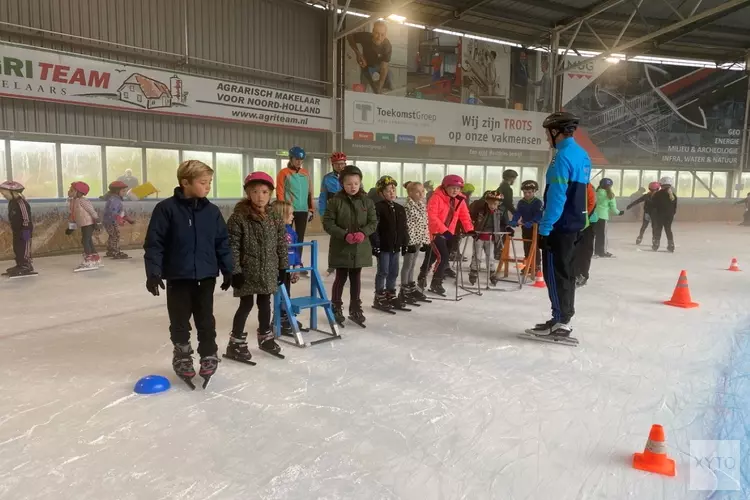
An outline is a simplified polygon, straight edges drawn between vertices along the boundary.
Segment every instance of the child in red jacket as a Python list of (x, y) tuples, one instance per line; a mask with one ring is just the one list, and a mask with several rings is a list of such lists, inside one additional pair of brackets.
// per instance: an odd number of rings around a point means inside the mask
[(446, 175), (439, 188), (435, 189), (427, 204), (428, 222), (428, 229), (432, 239), (430, 257), (426, 258), (421, 268), (418, 279), (419, 285), (423, 290), (426, 286), (426, 280), (429, 268), (437, 257), (437, 267), (430, 285), (429, 291), (445, 297), (445, 290), (442, 285), (445, 270), (449, 264), (449, 256), (448, 241), (454, 237), (456, 226), (459, 220), (466, 234), (474, 234), (474, 228), (465, 199), (461, 192), (465, 183), (459, 175)]

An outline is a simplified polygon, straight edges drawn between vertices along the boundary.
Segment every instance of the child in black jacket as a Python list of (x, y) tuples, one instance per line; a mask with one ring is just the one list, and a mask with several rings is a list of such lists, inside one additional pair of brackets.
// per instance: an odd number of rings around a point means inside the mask
[(651, 206), (652, 230), (653, 239), (652, 244), (652, 250), (658, 251), (660, 244), (661, 234), (663, 229), (667, 236), (668, 243), (667, 250), (671, 253), (675, 251), (674, 239), (672, 231), (672, 225), (677, 208), (677, 197), (672, 191), (673, 180), (669, 177), (664, 177), (659, 181), (661, 189), (653, 195)]
[(641, 203), (644, 203), (644, 209), (641, 227), (639, 231), (639, 235), (636, 240), (636, 245), (640, 245), (644, 234), (651, 220), (652, 196), (662, 188), (658, 182), (651, 182), (648, 186), (648, 192), (638, 198), (625, 207), (627, 211)]
[(378, 222), (377, 230), (370, 236), (373, 252), (378, 261), (375, 283), (376, 291), (373, 307), (379, 309), (403, 308), (404, 306), (396, 295), (396, 285), (399, 269), (399, 255), (407, 250), (408, 240), (408, 231), (406, 221), (406, 213), (404, 207), (395, 203), (397, 182), (391, 176), (383, 176), (376, 183), (377, 192), (383, 198), (375, 206)]
[(193, 316), (197, 332), (200, 361), (200, 374), (204, 379), (204, 388), (218, 367), (215, 321), (213, 313), (213, 297), (217, 277), (221, 271), (223, 278), (221, 289), (227, 291), (231, 285), (233, 266), (226, 224), (218, 207), (206, 199), (211, 189), (213, 171), (208, 165), (196, 160), (186, 160), (177, 169), (179, 187), (175, 188), (173, 196), (158, 203), (153, 211), (144, 243), (144, 256), (148, 291), (158, 297), (160, 288), (165, 289), (163, 280), (167, 281), (167, 306), (170, 322), (170, 334), (174, 347), (173, 366), (175, 373), (194, 389), (191, 379), (195, 376), (192, 358), (193, 351), (190, 342), (190, 317)]
[(0, 192), (8, 201), (8, 215), (13, 235), (13, 247), (15, 256), (16, 266), (7, 269), (3, 275), (10, 277), (32, 276), (38, 274), (33, 270), (31, 255), (31, 248), (33, 228), (30, 205), (23, 196), (24, 186), (17, 182), (12, 181), (0, 182)]

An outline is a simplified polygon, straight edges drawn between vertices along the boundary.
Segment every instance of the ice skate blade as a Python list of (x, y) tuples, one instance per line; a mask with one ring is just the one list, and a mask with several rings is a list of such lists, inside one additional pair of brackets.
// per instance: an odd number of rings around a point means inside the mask
[(571, 337), (564, 338), (547, 335), (540, 335), (526, 332), (518, 335), (519, 338), (561, 345), (565, 345), (575, 347), (579, 345), (578, 339)]
[(395, 311), (399, 311), (410, 312), (413, 310), (405, 307), (394, 307), (393, 310)]
[(398, 314), (393, 310), (389, 308), (383, 308), (372, 306), (372, 309), (389, 314), (394, 315)]
[(209, 377), (201, 377), (205, 380), (204, 381), (202, 385), (202, 388), (205, 389), (207, 388), (211, 380), (212, 376), (207, 376)]
[(196, 388), (195, 384), (193, 382), (191, 377), (186, 377), (178, 376), (180, 379), (184, 381), (191, 390), (195, 390)]
[(360, 323), (361, 322), (356, 321), (350, 316), (346, 318), (358, 326), (359, 326), (362, 328), (366, 328), (366, 326), (364, 322)]
[(248, 365), (253, 366), (257, 365), (257, 363), (251, 360), (246, 360), (233, 357), (224, 354), (223, 353), (222, 358), (227, 359), (244, 364)]
[(32, 273), (14, 276), (11, 276), (5, 272), (2, 276), (12, 280), (25, 278), (34, 277), (39, 275), (39, 273), (35, 272)]
[(92, 267), (88, 268), (77, 268), (72, 271), (77, 273), (80, 272), (85, 272), (94, 271), (99, 269), (99, 267)]
[(260, 348), (260, 351), (266, 353), (279, 359), (285, 359), (285, 356), (282, 354), (264, 349)]

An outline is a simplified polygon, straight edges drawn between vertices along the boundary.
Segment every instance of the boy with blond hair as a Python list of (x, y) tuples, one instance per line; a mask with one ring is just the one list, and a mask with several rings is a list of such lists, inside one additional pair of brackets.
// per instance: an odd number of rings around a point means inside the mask
[(206, 199), (211, 190), (213, 171), (208, 165), (196, 160), (186, 160), (180, 164), (177, 170), (178, 187), (174, 188), (174, 195), (158, 203), (153, 211), (144, 243), (147, 290), (155, 296), (159, 296), (159, 289), (165, 289), (165, 280), (171, 339), (174, 345), (173, 368), (176, 374), (194, 389), (192, 379), (195, 375), (192, 357), (193, 352), (190, 342), (190, 319), (192, 315), (196, 326), (200, 359), (200, 374), (206, 386), (218, 367), (215, 321), (213, 313), (213, 296), (219, 272), (223, 275), (222, 290), (227, 291), (231, 285), (233, 262), (229, 244), (227, 227), (219, 208)]

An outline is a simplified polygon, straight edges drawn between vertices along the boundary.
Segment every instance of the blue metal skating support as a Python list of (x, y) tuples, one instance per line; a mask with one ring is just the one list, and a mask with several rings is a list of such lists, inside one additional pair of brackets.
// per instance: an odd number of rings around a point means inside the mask
[[(286, 269), (287, 273), (306, 271), (310, 272), (310, 296), (290, 298), (285, 286), (280, 285), (274, 297), (274, 329), (276, 337), (281, 341), (300, 347), (308, 347), (320, 343), (341, 338), (333, 312), (331, 303), (328, 297), (318, 270), (318, 241), (313, 241), (288, 245), (292, 248), (310, 246), (311, 263), (310, 267), (294, 268)], [(326, 337), (313, 341), (304, 340), (295, 316), (305, 309), (310, 309), (310, 330), (324, 334)], [(281, 320), (282, 312), (286, 314), (292, 328), (291, 336), (295, 341), (288, 340), (282, 336)], [(317, 307), (322, 307), (328, 320), (331, 332), (318, 329)]]

